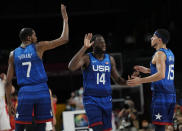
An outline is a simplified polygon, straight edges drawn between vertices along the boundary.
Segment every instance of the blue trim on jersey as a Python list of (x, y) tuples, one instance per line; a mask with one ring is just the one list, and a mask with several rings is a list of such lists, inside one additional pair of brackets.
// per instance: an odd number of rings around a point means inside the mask
[[(161, 51), (164, 52), (166, 56), (166, 60), (165, 65), (166, 65), (165, 78), (161, 80), (154, 82), (152, 82), (151, 86), (151, 90), (154, 92), (160, 92), (172, 94), (174, 93), (174, 94), (176, 93), (174, 85), (174, 56), (171, 50), (169, 49), (160, 48), (160, 49), (155, 52)], [(151, 71), (151, 75), (155, 74), (157, 71), (156, 65), (151, 62), (151, 66), (150, 67)]]
[(111, 67), (110, 56), (108, 54), (104, 54), (105, 56), (103, 60), (99, 60), (95, 58), (92, 54), (93, 53), (88, 53), (90, 59), (90, 63), (88, 67), (87, 68), (83, 70), (83, 81), (84, 91), (84, 95), (97, 96), (107, 96), (111, 95), (112, 92), (110, 84)]
[(14, 50), (14, 64), (17, 80), (18, 85), (20, 86), (29, 85), (33, 85), (41, 83), (47, 82), (47, 77), (43, 64), (42, 60), (41, 60), (37, 54), (36, 50), (35, 45), (34, 43), (31, 44), (26, 46), (25, 48), (19, 47)]

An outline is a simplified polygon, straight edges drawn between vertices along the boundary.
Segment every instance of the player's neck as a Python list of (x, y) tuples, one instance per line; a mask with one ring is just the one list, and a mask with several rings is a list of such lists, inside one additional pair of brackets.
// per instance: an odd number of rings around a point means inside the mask
[(21, 43), (21, 47), (25, 47), (33, 42), (29, 41), (25, 41)]
[(100, 54), (93, 53), (94, 57), (98, 59), (99, 60), (105, 59), (104, 58), (104, 53)]
[(167, 49), (166, 45), (164, 44), (160, 45), (155, 49), (158, 50), (161, 48)]

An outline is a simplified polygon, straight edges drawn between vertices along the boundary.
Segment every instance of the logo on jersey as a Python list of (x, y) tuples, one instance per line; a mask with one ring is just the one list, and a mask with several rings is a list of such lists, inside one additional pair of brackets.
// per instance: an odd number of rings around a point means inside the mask
[(155, 114), (156, 118), (156, 120), (159, 119), (157, 120), (161, 120), (162, 114), (161, 116), (159, 112), (156, 116)]
[(99, 65), (92, 65), (93, 71), (107, 72), (110, 72), (110, 67), (109, 66)]
[(174, 61), (174, 57), (173, 56), (169, 56), (169, 61)]
[(19, 117), (19, 113), (17, 111), (16, 116), (17, 119)]
[(105, 62), (105, 64), (109, 64), (109, 62)]

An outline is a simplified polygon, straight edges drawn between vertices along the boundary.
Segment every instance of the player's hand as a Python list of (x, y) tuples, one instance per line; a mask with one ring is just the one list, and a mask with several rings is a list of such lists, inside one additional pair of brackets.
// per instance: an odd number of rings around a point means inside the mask
[(141, 77), (140, 72), (138, 71), (134, 71), (132, 75), (131, 76), (132, 80), (133, 79), (137, 77)]
[(92, 33), (87, 33), (89, 34), (85, 34), (84, 41), (84, 46), (85, 48), (89, 48), (93, 45), (94, 41), (90, 43), (90, 41), (92, 37)]
[(135, 67), (134, 65), (134, 69), (139, 72), (146, 73), (148, 73), (148, 68), (147, 68), (143, 66), (136, 65)]
[(132, 87), (135, 86), (139, 85), (143, 82), (141, 82), (141, 78), (139, 77), (135, 77), (134, 79), (130, 79), (132, 78), (128, 79), (127, 84), (128, 85)]
[(68, 22), (68, 17), (66, 9), (66, 6), (62, 4), (61, 5), (61, 13), (64, 21), (67, 22)]
[(129, 80), (133, 79), (137, 77), (141, 77), (140, 74), (140, 72), (138, 71), (134, 71), (132, 75), (130, 75), (132, 76), (128, 75), (128, 80)]

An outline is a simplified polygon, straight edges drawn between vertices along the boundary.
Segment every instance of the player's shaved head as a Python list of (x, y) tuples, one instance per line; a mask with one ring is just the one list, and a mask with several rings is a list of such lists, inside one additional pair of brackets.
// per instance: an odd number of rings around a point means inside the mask
[(34, 30), (31, 28), (25, 28), (21, 29), (21, 30), (19, 34), (19, 37), (21, 41), (26, 41), (28, 36), (32, 36)]
[(91, 40), (92, 43), (94, 40), (94, 43), (97, 43), (95, 42), (101, 38), (102, 38), (104, 37), (100, 34), (97, 34), (93, 36)]

